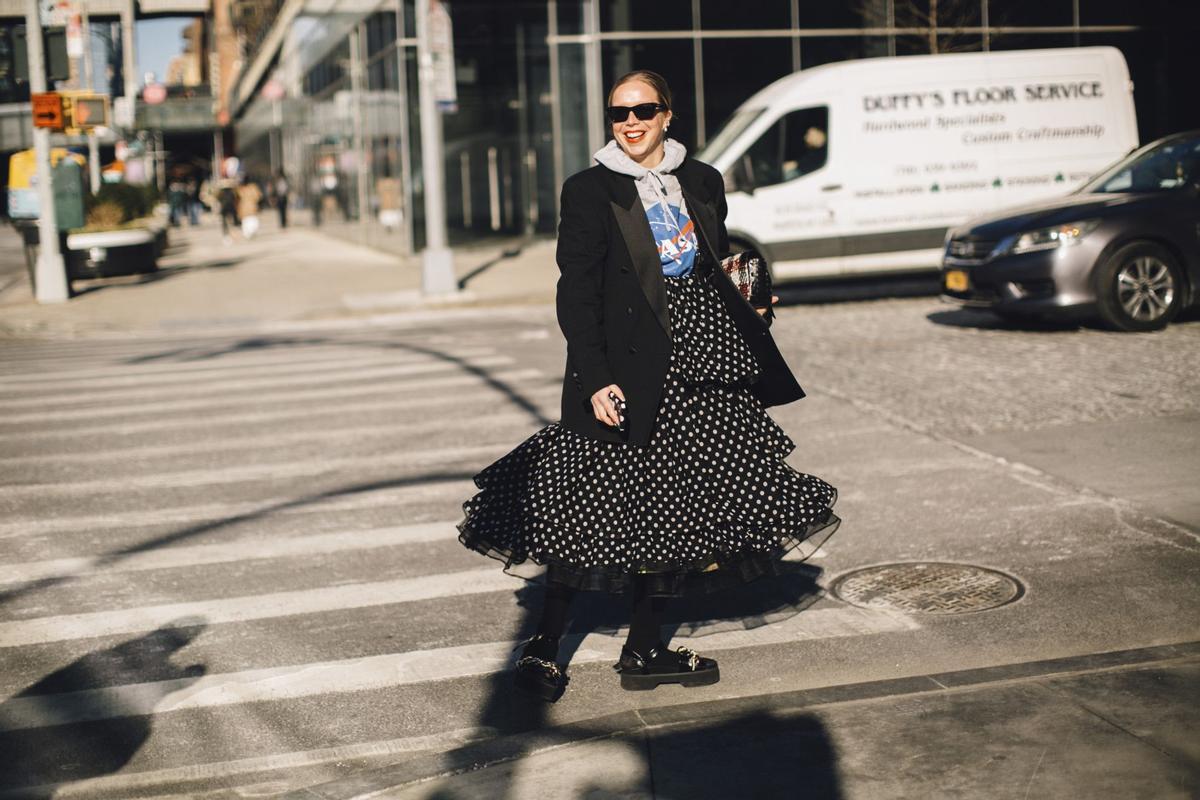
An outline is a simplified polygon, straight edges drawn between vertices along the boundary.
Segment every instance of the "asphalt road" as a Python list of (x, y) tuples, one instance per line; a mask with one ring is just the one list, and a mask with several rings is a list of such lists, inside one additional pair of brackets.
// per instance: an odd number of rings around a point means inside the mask
[[(288, 334), (0, 343), (0, 699), (0, 794), (61, 797), (268, 796), (478, 740), (635, 709), (1194, 641), (1199, 635), (1200, 514), (1194, 477), (1200, 464), (1200, 324), (1191, 320), (1154, 335), (1122, 335), (1089, 328), (1015, 327), (917, 298), (792, 305), (781, 310), (774, 334), (810, 396), (771, 413), (798, 444), (788, 462), (837, 485), (843, 527), (811, 561), (787, 580), (669, 611), (680, 643), (721, 659), (722, 681), (704, 689), (622, 693), (610, 666), (624, 637), (625, 603), (597, 595), (580, 599), (572, 625), (571, 687), (555, 706), (530, 705), (508, 689), (513, 645), (534, 630), (540, 598), (490, 560), (458, 545), (455, 528), (474, 473), (556, 417), (563, 348), (551, 311), (507, 311), (385, 328), (296, 331)], [(917, 560), (975, 564), (1011, 574), (1025, 587), (1021, 600), (992, 610), (940, 616), (855, 607), (824, 591), (837, 577), (862, 566)]]

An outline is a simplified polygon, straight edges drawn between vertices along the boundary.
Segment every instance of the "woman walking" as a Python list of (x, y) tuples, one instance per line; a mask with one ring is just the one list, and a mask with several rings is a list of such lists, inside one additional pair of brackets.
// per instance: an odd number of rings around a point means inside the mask
[(555, 659), (572, 598), (580, 589), (630, 595), (632, 617), (629, 633), (616, 665), (624, 689), (652, 689), (661, 683), (710, 684), (720, 679), (717, 662), (683, 646), (670, 651), (660, 635), (666, 599), (732, 587), (777, 572), (780, 559), (803, 542), (808, 553), (833, 532), (840, 520), (832, 511), (837, 491), (821, 479), (795, 471), (784, 462), (795, 444), (763, 410), (805, 396), (768, 333), (767, 309), (751, 307), (718, 264), (728, 248), (722, 175), (688, 156), (683, 145), (666, 136), (672, 117), (670, 89), (658, 73), (637, 70), (618, 79), (608, 95), (612, 140), (594, 156), (598, 164), (572, 176), (563, 184), (558, 245), (557, 317), (568, 346), (560, 422), (546, 426), (474, 477), (479, 492), (465, 503), (459, 538), (463, 545), (505, 562), (504, 572), (522, 577), (532, 566), (545, 567), (545, 600), (539, 625), (517, 661), (516, 685), (553, 702), (567, 682)]

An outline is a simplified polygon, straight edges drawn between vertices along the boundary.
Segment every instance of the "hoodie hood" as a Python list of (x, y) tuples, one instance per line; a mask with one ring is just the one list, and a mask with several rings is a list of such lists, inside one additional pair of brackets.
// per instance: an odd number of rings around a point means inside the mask
[(664, 141), (664, 154), (662, 160), (654, 168), (646, 168), (634, 162), (615, 140), (611, 140), (593, 155), (594, 160), (612, 170), (622, 174), (630, 175), (637, 179), (646, 178), (651, 172), (660, 173), (671, 173), (681, 165), (687, 153), (686, 147), (676, 140), (667, 137)]
[(691, 269), (696, 250), (696, 238), (678, 179), (673, 173), (683, 162), (687, 153), (686, 147), (676, 140), (668, 138), (664, 142), (664, 154), (662, 160), (652, 168), (646, 168), (634, 162), (615, 140), (611, 140), (593, 155), (594, 160), (612, 171), (633, 177), (641, 201), (657, 243), (665, 274), (687, 274)]

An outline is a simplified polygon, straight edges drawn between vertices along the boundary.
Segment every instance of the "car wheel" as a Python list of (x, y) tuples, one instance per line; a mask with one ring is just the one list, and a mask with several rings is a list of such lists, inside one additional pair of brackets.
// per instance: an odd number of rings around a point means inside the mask
[(1095, 273), (1098, 311), (1105, 322), (1117, 330), (1135, 332), (1161, 330), (1178, 314), (1183, 302), (1184, 288), (1182, 273), (1174, 256), (1162, 246), (1149, 242), (1135, 242), (1124, 246), (1110, 256)]

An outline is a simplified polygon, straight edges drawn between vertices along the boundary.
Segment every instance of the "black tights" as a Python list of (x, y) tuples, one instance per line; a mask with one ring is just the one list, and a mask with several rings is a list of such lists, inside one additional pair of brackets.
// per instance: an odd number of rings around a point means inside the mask
[[(639, 576), (635, 576), (631, 602), (632, 608), (630, 628), (625, 646), (643, 655), (659, 643), (662, 619), (668, 597), (651, 596), (646, 593), (646, 582)], [(561, 636), (565, 630), (568, 610), (577, 590), (558, 582), (548, 582), (545, 594), (542, 616), (536, 632), (546, 636)]]

